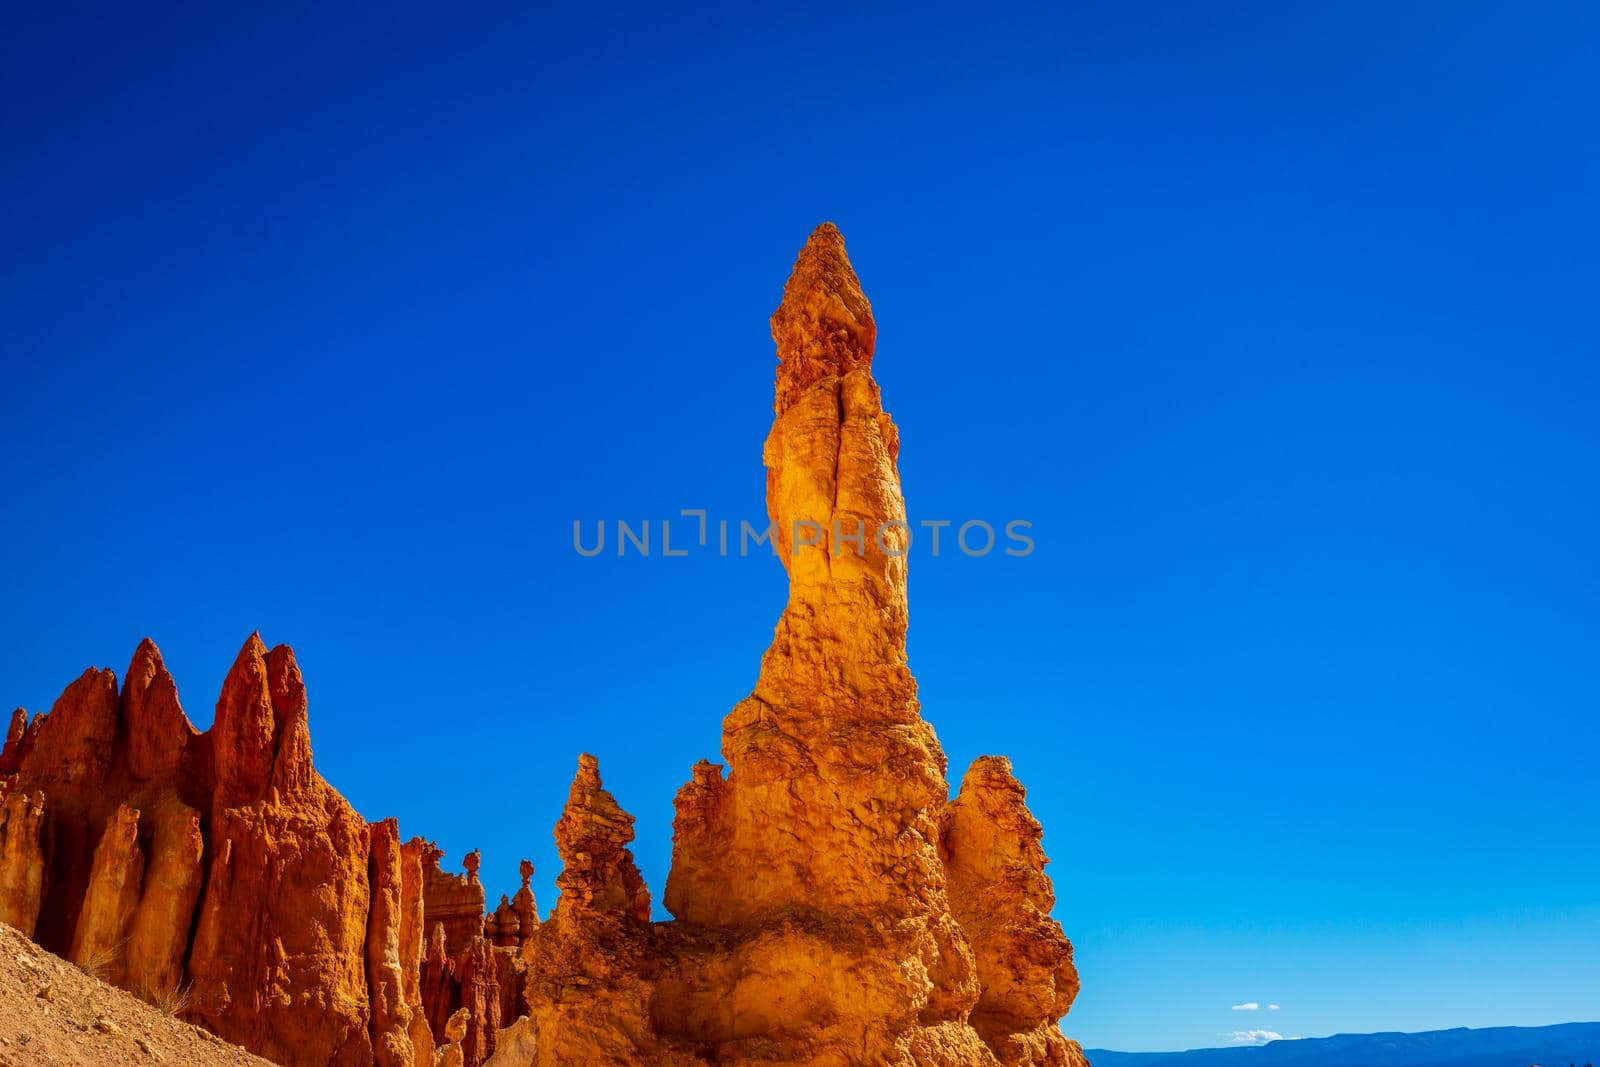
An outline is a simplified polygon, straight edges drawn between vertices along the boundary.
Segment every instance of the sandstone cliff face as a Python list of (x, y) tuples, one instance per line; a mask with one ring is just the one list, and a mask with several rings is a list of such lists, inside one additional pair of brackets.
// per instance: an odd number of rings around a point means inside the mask
[(18, 785), (0, 781), (0, 921), (29, 936), (33, 935), (42, 902), (44, 862), (40, 837), (44, 814), (43, 792), (29, 793)]
[(270, 651), (252, 635), (225, 680), (211, 733), (214, 782), (209, 869), (189, 964), (197, 1018), (210, 1028), (268, 1058), (284, 1063), (363, 1065), (372, 1063), (364, 953), (368, 909), (367, 824), (312, 770), (305, 690), (291, 651), (284, 645)]
[[(48, 714), (12, 725), (3, 758), (6, 773), (0, 843), (0, 916), (31, 932), (41, 945), (150, 1000), (186, 987), (192, 999), (188, 1018), (285, 1066), (373, 1063), (367, 943), (370, 921), (369, 835), (366, 824), (312, 769), (305, 692), (292, 652), (285, 645), (270, 650), (253, 634), (226, 679), (212, 730), (202, 735), (189, 724), (156, 646), (147, 640), (137, 649), (119, 693), (113, 672), (91, 669), (69, 687)], [(402, 1007), (416, 1002), (404, 983), (420, 963), (420, 842), (410, 892), (399, 902), (417, 915), (395, 956)], [(390, 996), (392, 974), (376, 970), (379, 995)], [(387, 890), (388, 863), (378, 882)]]
[(366, 941), (366, 960), (371, 996), (371, 1037), (376, 1067), (431, 1067), (434, 1048), (420, 992), (421, 931), (423, 920), (422, 882), (422, 841), (401, 845), (397, 821), (390, 819), (369, 825), (369, 883), (371, 894)]
[(381, 1067), (764, 1064), (985, 1067), (1082, 1064), (1081, 1051), (1056, 1027), (1078, 991), (1071, 946), (1056, 921), (1039, 828), (1005, 759), (979, 758), (950, 802), (946, 758), (921, 711), (906, 658), (908, 530), (896, 462), (900, 443), (871, 373), (877, 328), (836, 229), (824, 224), (803, 247), (771, 325), (778, 352), (773, 421), (764, 451), (767, 505), (790, 593), (754, 689), (722, 722), (722, 764), (700, 761), (676, 798), (672, 865), (663, 900), (674, 921), (652, 923), (649, 893), (629, 849), (634, 822), (602, 784), (596, 759), (583, 755), (554, 834), (563, 863), (555, 911), (541, 924), (523, 862), (521, 890), (488, 913), (475, 850), (459, 875), (440, 870), (441, 851), (388, 820), (368, 824), (312, 767), (305, 687), (291, 650), (250, 637), (227, 676), (210, 731), (193, 730), (154, 644), (140, 644), (120, 689), (110, 670), (86, 671), (42, 717), (13, 714), (0, 755), (0, 918), (150, 1000), (190, 986), (192, 1020), (287, 1067)]
[(125, 986), (127, 982), (125, 948), (130, 938), (144, 872), (144, 857), (137, 845), (139, 811), (122, 804), (108, 824), (94, 853), (90, 877), (80, 919), (76, 926), (70, 958), (74, 963), (112, 984)]

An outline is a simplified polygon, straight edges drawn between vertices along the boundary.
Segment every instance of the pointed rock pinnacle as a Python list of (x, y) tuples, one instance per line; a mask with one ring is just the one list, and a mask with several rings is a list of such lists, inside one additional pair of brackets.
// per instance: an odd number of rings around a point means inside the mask
[(797, 257), (778, 309), (771, 318), (771, 334), (777, 346), (780, 365), (777, 371), (775, 413), (782, 415), (793, 398), (820, 379), (842, 375), (859, 366), (871, 365), (876, 332), (871, 308), (847, 256), (843, 236), (832, 223), (823, 223), (813, 232)]

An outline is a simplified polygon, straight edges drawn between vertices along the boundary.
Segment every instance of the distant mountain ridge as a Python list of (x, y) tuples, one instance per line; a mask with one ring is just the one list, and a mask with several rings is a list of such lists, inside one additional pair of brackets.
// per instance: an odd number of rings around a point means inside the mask
[(1535, 1027), (1460, 1028), (1414, 1033), (1341, 1034), (1322, 1038), (1282, 1039), (1262, 1045), (1195, 1049), (1189, 1051), (1132, 1053), (1093, 1049), (1085, 1051), (1093, 1067), (1531, 1067), (1583, 1067), (1600, 1059), (1600, 1021)]

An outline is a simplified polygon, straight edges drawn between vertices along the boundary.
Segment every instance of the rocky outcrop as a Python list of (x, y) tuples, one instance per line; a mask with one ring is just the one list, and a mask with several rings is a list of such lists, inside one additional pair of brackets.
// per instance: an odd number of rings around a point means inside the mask
[(419, 975), (419, 983), (425, 1018), (437, 1042), (456, 1008), (452, 1002), (454, 964), (447, 951), (446, 934), (442, 924), (435, 924), (425, 947)]
[(3, 746), (0, 746), (0, 776), (12, 774), (16, 771), (20, 758), (20, 746), (27, 727), (27, 711), (19, 707), (14, 710), (9, 720)]
[(13, 787), (44, 793), (45, 803), (43, 884), (50, 906), (41, 908), (33, 936), (44, 947), (63, 956), (70, 955), (77, 920), (87, 891), (94, 852), (118, 804), (111, 799), (119, 791), (108, 781), (117, 731), (119, 701), (115, 675), (111, 670), (90, 669), (69, 685), (48, 712), (30, 721), (17, 746), (18, 769)]
[(205, 845), (199, 812), (172, 796), (161, 796), (147, 803), (139, 821), (148, 829), (143, 881), (126, 952), (127, 987), (149, 1000), (167, 999), (185, 983), (184, 962), (200, 892)]
[[(484, 914), (485, 893), (478, 876), (480, 857), (475, 849), (464, 858), (464, 875), (440, 870), (441, 851), (434, 844), (418, 841), (424, 897), (423, 926), (430, 932), (419, 975), (419, 996), (423, 1016), (436, 1035), (459, 1016), (462, 1031), (445, 1055), (459, 1057), (464, 1067), (478, 1067), (494, 1052), (500, 1027), (524, 1012), (526, 1002), (523, 993), (527, 967), (521, 956), (523, 922), (513, 903), (505, 898), (493, 914)], [(524, 892), (531, 907), (532, 895), (526, 884), (533, 870), (524, 860)], [(529, 917), (529, 928), (537, 928), (537, 915)]]
[(396, 820), (390, 819), (370, 824), (369, 881), (371, 896), (366, 940), (367, 968), (371, 998), (371, 1036), (376, 1067), (432, 1067), (434, 1048), (420, 993), (422, 902), (421, 894), (422, 842), (418, 839), (403, 847)]
[[(212, 730), (196, 732), (179, 705), (176, 686), (151, 641), (138, 646), (120, 689), (111, 670), (90, 670), (69, 686), (48, 713), (8, 729), (0, 843), (0, 916), (33, 933), (39, 944), (150, 1000), (189, 999), (188, 1018), (285, 1066), (373, 1063), (367, 949), (370, 918), (367, 824), (312, 769), (305, 692), (292, 652), (284, 645), (271, 650), (252, 634), (226, 679)], [(414, 943), (420, 954), (420, 844), (413, 849)], [(402, 977), (416, 967), (401, 960)]]
[(535, 868), (527, 859), (519, 864), (522, 883), (513, 898), (502, 895), (500, 904), (485, 922), (485, 934), (496, 947), (515, 948), (534, 935), (540, 924), (536, 903), (529, 883)]
[(470, 1014), (464, 1007), (451, 1014), (443, 1025), (442, 1032), (445, 1040), (437, 1052), (435, 1062), (436, 1067), (466, 1067), (462, 1043), (468, 1027)]
[(953, 913), (973, 947), (982, 991), (970, 1021), (1005, 1066), (1081, 1064), (1081, 1050), (1062, 1035), (1055, 1022), (1068, 1012), (1080, 987), (1071, 944), (1050, 912), (1055, 901), (1042, 846), (1043, 828), (1026, 807), (1024, 788), (1013, 775), (1010, 762), (1002, 757), (978, 757), (964, 777), (959, 794), (944, 811), (941, 844)]
[(909, 1067), (1081, 1066), (1081, 1051), (1057, 1029), (1078, 988), (1070, 944), (1055, 921), (1039, 826), (1005, 760), (980, 758), (950, 802), (946, 758), (921, 711), (906, 656), (906, 513), (896, 464), (900, 439), (872, 376), (876, 323), (835, 228), (824, 224), (803, 247), (770, 326), (778, 351), (773, 422), (763, 452), (773, 542), (789, 577), (789, 596), (753, 691), (723, 719), (722, 764), (700, 761), (676, 798), (672, 866), (662, 901), (674, 920), (652, 923), (650, 896), (630, 851), (634, 821), (603, 786), (595, 757), (582, 755), (554, 836), (563, 862), (555, 911), (541, 924), (524, 861), (521, 888), (487, 915), (476, 850), (458, 875), (440, 870), (441, 850), (386, 820), (368, 824), (312, 767), (306, 690), (291, 650), (250, 637), (227, 676), (210, 731), (193, 729), (154, 644), (140, 644), (120, 689), (110, 670), (89, 670), (37, 719), (13, 715), (0, 756), (0, 918), (153, 1001), (190, 986), (190, 1019), (286, 1067), (368, 1067), (767, 1064)]
[(533, 936), (540, 924), (536, 901), (530, 885), (531, 878), (535, 871), (534, 865), (524, 858), (518, 866), (522, 884), (511, 901), (513, 912), (517, 915), (519, 941)]
[(483, 935), (486, 895), (477, 873), (481, 861), (476, 849), (463, 859), (464, 874), (456, 874), (442, 871), (440, 864), (444, 854), (437, 846), (429, 843), (426, 848), (423, 871), (425, 907), (424, 926), (431, 938), (434, 927), (443, 926), (447, 955), (453, 956), (460, 951), (474, 938)]
[(128, 770), (132, 779), (141, 782), (157, 781), (168, 782), (181, 773), (186, 760), (200, 738), (181, 707), (175, 681), (167, 670), (154, 643), (147, 638), (137, 648), (124, 680), (121, 697), (121, 731)]
[(144, 856), (137, 843), (139, 812), (124, 804), (119, 807), (106, 829), (94, 854), (88, 889), (75, 930), (70, 960), (88, 972), (114, 985), (127, 986), (126, 947), (130, 938), (144, 872)]
[(579, 1062), (595, 1066), (678, 1062), (657, 1046), (650, 1010), (652, 937), (649, 894), (628, 846), (634, 837), (633, 820), (602, 785), (596, 758), (583, 754), (554, 836), (565, 867), (556, 881), (562, 892), (550, 917), (523, 946), (529, 966), (527, 1042), (537, 1053), (527, 1064), (548, 1067)]
[(905, 653), (907, 527), (896, 463), (899, 439), (870, 372), (877, 330), (836, 228), (825, 224), (802, 249), (771, 325), (779, 356), (774, 422), (766, 443), (767, 507), (791, 589), (754, 691), (724, 719), (722, 747), (728, 770), (702, 762), (677, 798), (673, 862), (664, 903), (677, 918), (680, 957), (662, 978), (655, 1016), (658, 1028), (713, 1051), (721, 1063), (777, 1057), (806, 1063), (992, 1064), (992, 1053), (965, 1020), (980, 995), (973, 954), (950, 911), (938, 848), (940, 818), (948, 793), (945, 759), (930, 725), (922, 719)]
[(525, 1067), (538, 1059), (538, 1046), (536, 1032), (532, 1022), (527, 1016), (523, 1016), (510, 1026), (502, 1030), (498, 1038), (496, 1052), (486, 1063), (486, 1067)]
[(226, 678), (210, 735), (214, 782), (209, 869), (189, 963), (197, 1018), (206, 1026), (265, 1057), (287, 1065), (367, 1065), (373, 1060), (369, 1031), (365, 944), (368, 916), (368, 835), (365, 821), (312, 769), (305, 690), (292, 653), (285, 645), (269, 650), (252, 634)]
[(40, 837), (44, 814), (43, 792), (28, 793), (23, 787), (0, 780), (0, 922), (19, 930), (26, 936), (33, 936), (42, 901), (45, 862)]

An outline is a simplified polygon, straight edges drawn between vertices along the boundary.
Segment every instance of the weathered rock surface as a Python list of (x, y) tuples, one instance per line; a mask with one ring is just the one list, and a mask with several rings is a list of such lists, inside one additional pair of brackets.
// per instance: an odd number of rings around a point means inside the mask
[(288, 646), (268, 649), (252, 634), (226, 678), (210, 734), (214, 785), (210, 824), (213, 847), (189, 964), (197, 1019), (210, 1028), (268, 1058), (287, 1064), (363, 1065), (372, 1063), (365, 956), (368, 913), (368, 835), (365, 821), (312, 769), (304, 685)]
[(474, 938), (483, 935), (486, 894), (477, 874), (480, 860), (476, 849), (464, 859), (465, 874), (446, 873), (439, 866), (444, 854), (436, 846), (428, 844), (424, 860), (425, 929), (430, 937), (436, 926), (444, 927), (446, 952), (452, 956), (459, 952)]
[(371, 998), (371, 1033), (374, 1060), (378, 1067), (432, 1067), (434, 1047), (420, 993), (421, 930), (423, 918), (422, 883), (422, 841), (401, 845), (397, 821), (390, 819), (370, 824), (369, 879), (371, 895), (366, 942), (366, 956)]
[(723, 719), (722, 764), (700, 761), (676, 798), (672, 865), (663, 900), (674, 921), (653, 924), (649, 892), (630, 851), (634, 822), (602, 784), (596, 759), (583, 755), (554, 834), (563, 862), (555, 911), (541, 924), (524, 861), (521, 889), (488, 914), (475, 850), (459, 875), (440, 870), (441, 851), (418, 837), (404, 842), (394, 820), (367, 823), (312, 767), (305, 687), (291, 650), (249, 638), (228, 675), (209, 732), (195, 731), (153, 643), (139, 645), (120, 690), (110, 670), (87, 670), (43, 716), (12, 715), (0, 755), (0, 918), (151, 1001), (189, 1000), (185, 1017), (286, 1067), (553, 1067), (559, 1065), (807, 1064), (816, 1067), (1082, 1066), (1082, 1052), (1057, 1029), (1078, 990), (1071, 946), (1056, 921), (1039, 828), (1005, 759), (980, 758), (951, 802), (945, 755), (921, 711), (906, 657), (906, 513), (897, 470), (899, 439), (871, 373), (877, 328), (835, 227), (822, 225), (802, 249), (771, 324), (778, 352), (773, 423), (764, 449), (767, 505), (790, 593), (753, 691)]
[(141, 890), (126, 950), (127, 987), (149, 998), (170, 993), (184, 984), (184, 960), (201, 887), (204, 846), (200, 813), (172, 795), (150, 800), (141, 814), (141, 826), (148, 827), (147, 856)]
[(0, 921), (29, 936), (33, 934), (41, 906), (45, 863), (40, 839), (44, 815), (43, 792), (30, 793), (14, 783), (0, 782)]
[(1006, 1066), (1082, 1063), (1081, 1050), (1062, 1035), (1055, 1022), (1068, 1012), (1080, 987), (1071, 944), (1050, 912), (1055, 900), (1042, 846), (1043, 828), (1026, 807), (1026, 793), (1004, 757), (987, 756), (976, 759), (964, 777), (958, 797), (945, 808), (941, 843), (953, 913), (973, 947), (982, 992), (971, 1016), (971, 1023)]
[(130, 938), (144, 872), (144, 857), (137, 844), (139, 812), (124, 804), (120, 806), (107, 826), (94, 855), (87, 892), (75, 931), (70, 959), (78, 966), (112, 984), (122, 986), (127, 985), (126, 947)]
[[(253, 634), (226, 679), (212, 730), (200, 734), (189, 724), (155, 644), (145, 640), (136, 651), (119, 694), (113, 672), (91, 669), (66, 689), (49, 713), (8, 729), (0, 845), (0, 916), (33, 935), (41, 945), (150, 1000), (187, 1002), (186, 1018), (287, 1067), (373, 1064), (367, 944), (369, 921), (369, 842), (366, 824), (312, 768), (304, 686), (289, 648), (269, 649)], [(407, 904), (417, 912), (407, 954), (396, 949), (403, 1005), (409, 1002), (403, 978), (417, 973), (421, 944), (420, 843)], [(378, 970), (381, 993), (389, 976)]]
[(525, 1064), (549, 1067), (572, 1063), (615, 1066), (679, 1062), (657, 1047), (650, 1011), (652, 989), (650, 901), (643, 879), (627, 846), (634, 836), (633, 820), (602, 785), (595, 757), (583, 754), (554, 836), (565, 867), (556, 882), (562, 891), (552, 915), (522, 947), (529, 966), (527, 1021), (518, 1042), (536, 1052)]
[(673, 864), (664, 902), (678, 920), (672, 933), (677, 955), (659, 982), (654, 1021), (664, 1033), (712, 1051), (718, 1062), (985, 1064), (995, 1056), (967, 1020), (980, 995), (974, 954), (952, 914), (939, 853), (940, 821), (948, 793), (945, 756), (919, 708), (905, 653), (907, 527), (897, 468), (898, 436), (870, 372), (877, 329), (835, 227), (824, 225), (802, 249), (771, 325), (779, 356), (774, 422), (765, 446), (768, 508), (791, 590), (754, 691), (724, 719), (722, 747), (728, 770), (702, 762), (677, 798)]
[[(508, 900), (494, 914), (484, 914), (485, 892), (478, 878), (480, 859), (476, 849), (464, 858), (465, 874), (453, 874), (440, 870), (441, 851), (434, 845), (418, 840), (425, 900), (423, 924), (430, 934), (419, 972), (421, 1012), (435, 1035), (460, 1018), (461, 1032), (440, 1054), (459, 1059), (465, 1067), (478, 1067), (494, 1052), (501, 1025), (524, 1012), (527, 965), (520, 954), (523, 921)], [(524, 889), (529, 907), (533, 896), (525, 885), (533, 870), (524, 860)], [(531, 916), (529, 927), (537, 927), (537, 916)]]

